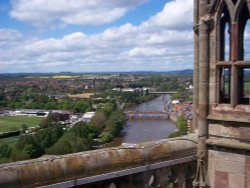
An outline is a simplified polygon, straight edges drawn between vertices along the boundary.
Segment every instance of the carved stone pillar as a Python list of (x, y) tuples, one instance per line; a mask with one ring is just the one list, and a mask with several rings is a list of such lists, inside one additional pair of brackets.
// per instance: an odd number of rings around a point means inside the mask
[(206, 13), (207, 4), (205, 0), (200, 0), (200, 16), (199, 29), (199, 83), (198, 88), (199, 86), (198, 94), (199, 98), (198, 99), (198, 131), (199, 129), (198, 136), (197, 169), (195, 179), (193, 183), (194, 187), (200, 188), (201, 187), (207, 187), (207, 148), (205, 142), (207, 138), (208, 132), (208, 123), (207, 121), (209, 97), (209, 29), (210, 19)]
[(196, 130), (198, 129), (198, 119), (197, 115), (198, 101), (198, 95), (199, 87), (198, 89), (199, 77), (199, 46), (198, 23), (198, 19), (199, 15), (198, 10), (198, 0), (194, 0), (194, 27), (193, 25), (194, 33), (194, 66), (193, 83), (194, 86), (193, 91), (193, 129)]

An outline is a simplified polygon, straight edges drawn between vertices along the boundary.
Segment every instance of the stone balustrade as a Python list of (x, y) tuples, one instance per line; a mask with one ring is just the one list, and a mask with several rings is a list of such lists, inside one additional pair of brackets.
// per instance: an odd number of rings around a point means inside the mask
[(195, 138), (186, 137), (184, 138), (178, 138), (155, 141), (139, 144), (134, 144), (112, 148), (103, 149), (58, 156), (44, 156), (37, 159), (5, 164), (0, 165), (0, 187), (78, 187), (105, 187), (109, 188), (120, 187), (128, 188), (143, 187), (165, 187), (169, 185), (173, 187), (191, 187), (193, 177), (195, 171), (196, 161), (196, 150), (197, 146)]

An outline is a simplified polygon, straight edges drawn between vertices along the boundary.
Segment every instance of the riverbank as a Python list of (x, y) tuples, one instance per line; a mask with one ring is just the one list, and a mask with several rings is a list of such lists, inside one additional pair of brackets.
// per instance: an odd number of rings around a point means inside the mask
[[(114, 139), (112, 143), (107, 144), (106, 143), (104, 147), (112, 147), (119, 146), (124, 143), (130, 143), (132, 144), (139, 143), (156, 140), (164, 139), (168, 137), (171, 133), (176, 131), (177, 130), (176, 126), (172, 120), (168, 119), (131, 119), (126, 122), (122, 131), (121, 137), (117, 138)], [(157, 112), (162, 111), (166, 111), (164, 107), (168, 102), (170, 98), (170, 96), (169, 95), (163, 95), (156, 97), (152, 100), (143, 103), (128, 109), (132, 111), (142, 112), (155, 111)]]
[(178, 116), (173, 113), (169, 112), (168, 115), (169, 115), (169, 119), (174, 123), (176, 124), (177, 120), (178, 120)]
[(192, 102), (188, 101), (186, 102), (179, 102), (175, 104), (169, 104), (168, 107), (169, 118), (174, 122), (175, 122), (175, 124), (179, 117), (183, 116), (185, 117), (187, 122), (186, 122), (189, 129), (192, 129), (193, 111), (192, 113)]
[(129, 110), (133, 109), (142, 104), (145, 103), (149, 102), (159, 97), (159, 95), (149, 95), (145, 96), (141, 96), (144, 97), (139, 100), (137, 100), (137, 103), (131, 103), (129, 102), (125, 103), (124, 110), (125, 111), (131, 111)]
[(168, 113), (169, 120), (170, 119), (175, 125), (178, 119), (178, 116), (174, 110), (172, 103), (171, 97), (164, 106), (164, 110)]

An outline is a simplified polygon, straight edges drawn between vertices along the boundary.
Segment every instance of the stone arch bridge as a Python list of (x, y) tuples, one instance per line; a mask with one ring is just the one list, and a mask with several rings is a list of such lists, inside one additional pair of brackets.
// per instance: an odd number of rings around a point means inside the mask
[(127, 119), (168, 119), (168, 113), (164, 111), (152, 111), (146, 112), (132, 111), (128, 111), (126, 112), (125, 112)]

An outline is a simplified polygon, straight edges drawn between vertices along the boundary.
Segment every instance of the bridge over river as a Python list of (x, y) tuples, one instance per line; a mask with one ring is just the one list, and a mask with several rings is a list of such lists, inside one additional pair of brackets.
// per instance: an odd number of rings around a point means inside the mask
[[(175, 125), (168, 119), (129, 119), (124, 127), (124, 135), (120, 138), (119, 143), (128, 143), (122, 145), (114, 143), (116, 147), (77, 153), (59, 156), (46, 156), (36, 159), (0, 165), (0, 187), (8, 188), (9, 187), (44, 187), (57, 188), (72, 187), (95, 188), (139, 188), (164, 187), (191, 187), (191, 183), (193, 179), (193, 174), (196, 168), (196, 138), (190, 138), (166, 139), (168, 135), (176, 129)], [(138, 111), (145, 115), (166, 115), (166, 113), (162, 113), (164, 106), (169, 100), (169, 95), (163, 95), (152, 100), (127, 110), (133, 112)]]
[(125, 126), (122, 132), (124, 136), (120, 139), (116, 139), (113, 146), (117, 146), (122, 143), (141, 143), (141, 142), (157, 140), (167, 138), (169, 134), (175, 131), (176, 127), (174, 123), (169, 119), (166, 111), (164, 111), (164, 107), (170, 99), (170, 95), (161, 95), (150, 101), (145, 102), (136, 106), (131, 107), (126, 109), (128, 119)]
[(150, 111), (146, 112), (132, 111), (128, 111), (126, 112), (125, 112), (127, 119), (168, 119), (168, 113), (164, 111)]
[(169, 95), (173, 94), (177, 94), (179, 92), (171, 91), (149, 91), (148, 94), (161, 94), (159, 95), (165, 94), (169, 94)]

